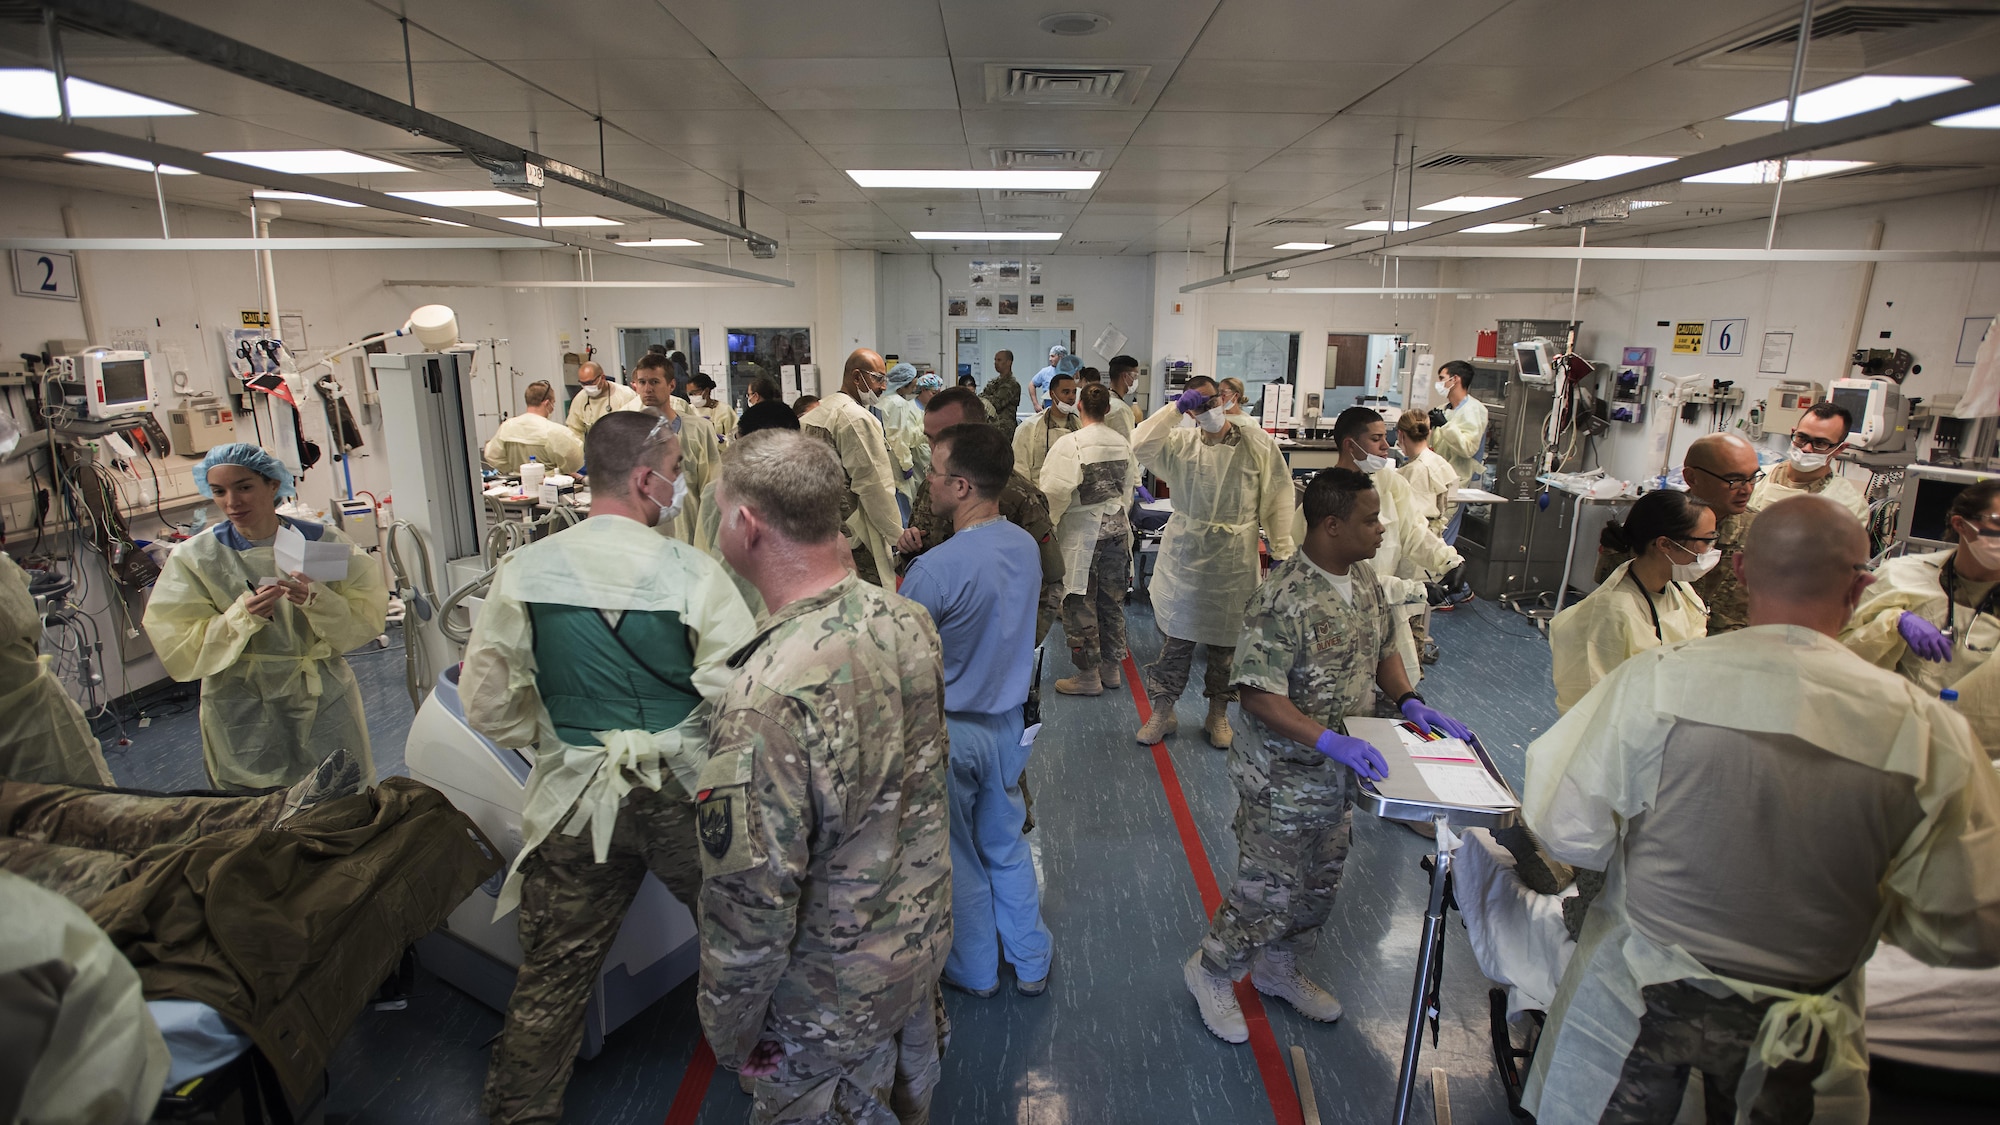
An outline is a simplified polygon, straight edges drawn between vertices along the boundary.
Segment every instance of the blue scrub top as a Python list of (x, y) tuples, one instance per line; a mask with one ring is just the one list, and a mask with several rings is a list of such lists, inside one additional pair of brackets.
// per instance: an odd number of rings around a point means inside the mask
[(957, 534), (912, 561), (898, 593), (921, 604), (930, 614), (940, 633), (945, 679), (946, 711), (998, 714), (1021, 707), (1027, 700), (1033, 672), (1034, 633), (1041, 582), (1039, 546), (1030, 534), (1003, 518)]

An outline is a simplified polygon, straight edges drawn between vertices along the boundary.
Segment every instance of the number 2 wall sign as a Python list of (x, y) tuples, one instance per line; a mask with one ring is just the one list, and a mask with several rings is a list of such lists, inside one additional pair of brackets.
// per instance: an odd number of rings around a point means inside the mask
[(74, 259), (70, 253), (62, 252), (15, 249), (12, 253), (14, 289), (19, 296), (72, 301), (79, 300)]

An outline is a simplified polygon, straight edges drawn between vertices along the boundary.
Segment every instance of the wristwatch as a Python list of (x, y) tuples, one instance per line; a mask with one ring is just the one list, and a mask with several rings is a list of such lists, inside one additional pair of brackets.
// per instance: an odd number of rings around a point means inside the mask
[(1399, 711), (1407, 702), (1413, 699), (1421, 703), (1428, 703), (1417, 691), (1412, 690), (1405, 693), (1396, 700), (1396, 706)]

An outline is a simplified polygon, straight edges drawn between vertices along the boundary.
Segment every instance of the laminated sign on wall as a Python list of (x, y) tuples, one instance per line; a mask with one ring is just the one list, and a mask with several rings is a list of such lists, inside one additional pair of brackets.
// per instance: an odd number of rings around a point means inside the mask
[(1701, 354), (1702, 342), (1706, 325), (1702, 322), (1677, 322), (1674, 329), (1675, 335), (1672, 351), (1676, 354)]

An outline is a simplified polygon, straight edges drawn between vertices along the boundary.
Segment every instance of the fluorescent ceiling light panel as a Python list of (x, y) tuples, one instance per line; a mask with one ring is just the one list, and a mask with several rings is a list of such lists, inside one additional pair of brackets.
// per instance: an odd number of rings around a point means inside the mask
[(1530, 223), (1496, 222), (1466, 228), (1462, 233), (1499, 234), (1535, 229), (1536, 224)]
[(1556, 168), (1534, 174), (1532, 178), (1551, 179), (1594, 180), (1612, 177), (1672, 162), (1674, 158), (1626, 155), (1608, 155), (1588, 158)]
[[(1927, 96), (1971, 84), (1966, 79), (1946, 76), (1910, 76), (1864, 75), (1801, 94), (1793, 119), (1799, 123), (1822, 123), (1881, 108), (1899, 102)], [(1781, 122), (1785, 119), (1786, 101), (1779, 100), (1731, 115), (1729, 121)]]
[(1062, 237), (1061, 232), (962, 232), (940, 231), (912, 231), (911, 237), (918, 240), (1007, 242), (1012, 241), (1056, 241)]
[[(72, 117), (124, 117), (193, 115), (195, 110), (105, 86), (72, 76), (65, 83)], [(28, 68), (0, 68), (0, 112), (27, 118), (58, 118), (61, 111), (54, 74), (49, 70)]]
[[(1777, 183), (1780, 161), (1761, 161), (1686, 178), (1685, 183), (1765, 185)], [(1818, 177), (1868, 166), (1874, 162), (1866, 161), (1793, 159), (1785, 162), (1784, 180), (1790, 181)]]
[(254, 199), (287, 200), (317, 203), (349, 208), (362, 208), (362, 204), (306, 193), (283, 191), (257, 190), (252, 192)]
[(1456, 212), (1461, 213), (1482, 210), (1492, 207), (1517, 202), (1520, 197), (1472, 196), (1460, 196), (1423, 206), (1417, 209), (1429, 211)]
[(270, 151), (219, 151), (206, 153), (211, 157), (283, 173), (307, 175), (407, 172), (407, 168), (371, 157), (343, 150), (274, 150)]
[(1667, 205), (1668, 201), (1660, 200), (1631, 200), (1628, 204), (1628, 210), (1642, 210)]
[(597, 216), (546, 216), (539, 218), (532, 216), (499, 216), (506, 221), (528, 226), (547, 227), (621, 226), (622, 222)]
[(1429, 225), (1428, 221), (1384, 220), (1371, 220), (1350, 225), (1344, 229), (1360, 231), (1401, 231)]
[(420, 216), (422, 221), (433, 224), (459, 228), (466, 228), (467, 224), (459, 223), (441, 219), (424, 216)]
[(503, 207), (532, 206), (536, 203), (533, 199), (495, 190), (437, 190), (433, 191), (407, 191), (386, 193), (395, 197), (436, 206), (467, 207)]
[[(150, 162), (107, 152), (70, 152), (65, 154), (68, 158), (102, 165), (150, 173), (154, 170), (154, 165)], [(157, 170), (163, 175), (195, 175), (193, 171), (169, 165), (160, 165)]]
[(629, 247), (694, 247), (703, 246), (702, 242), (685, 238), (656, 238), (640, 241), (619, 241), (617, 245)]
[(847, 170), (847, 174), (862, 188), (941, 189), (981, 190), (986, 189), (1043, 190), (1086, 190), (1092, 188), (1102, 173), (1095, 171), (1038, 170)]
[(2000, 129), (2000, 106), (1995, 106), (1941, 119), (1932, 124), (1954, 128), (1967, 128)]
[(1272, 247), (1276, 250), (1311, 251), (1330, 249), (1333, 244), (1317, 242), (1289, 242)]

